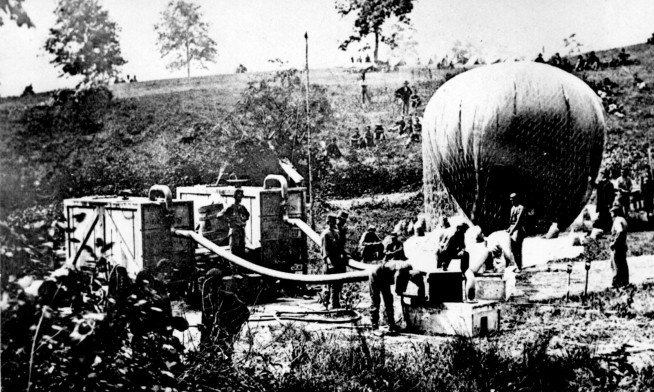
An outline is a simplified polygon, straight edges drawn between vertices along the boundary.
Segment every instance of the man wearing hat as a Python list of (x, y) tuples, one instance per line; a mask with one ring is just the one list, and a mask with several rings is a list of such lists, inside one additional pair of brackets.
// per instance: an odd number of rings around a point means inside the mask
[(244, 194), (242, 189), (239, 188), (234, 191), (234, 203), (229, 206), (219, 213), (217, 217), (224, 217), (227, 221), (230, 228), (229, 236), (230, 240), (230, 249), (231, 253), (239, 257), (245, 257), (245, 227), (249, 219), (250, 215), (247, 209), (241, 203)]
[(401, 100), (402, 104), (402, 115), (408, 115), (410, 106), (410, 99), (413, 93), (412, 89), (409, 86), (409, 82), (405, 80), (403, 87), (402, 87), (395, 91), (395, 97)]
[(233, 350), (233, 345), (235, 340), (238, 336), (244, 323), (248, 320), (250, 313), (247, 307), (237, 296), (230, 292), (221, 289), (223, 272), (216, 268), (212, 268), (206, 273), (202, 288), (202, 317), (201, 344), (210, 347), (217, 347), (227, 359), (231, 358)]
[(525, 224), (524, 206), (520, 202), (519, 197), (516, 193), (512, 193), (509, 197), (512, 205), (510, 215), (510, 224), (508, 229), (506, 229), (511, 239), (511, 248), (515, 261), (517, 270), (515, 272), (520, 272), (522, 268), (522, 244), (526, 235)]
[(629, 271), (627, 261), (627, 222), (624, 216), (624, 212), (621, 206), (616, 205), (611, 208), (610, 212), (613, 219), (612, 231), (612, 237), (610, 245), (611, 253), (611, 265), (613, 273), (612, 286), (616, 288), (629, 285)]
[(384, 246), (381, 240), (377, 234), (375, 226), (370, 225), (365, 233), (363, 233), (360, 239), (359, 244), (359, 249), (363, 262), (369, 262), (375, 260), (379, 260), (382, 258), (381, 256), (384, 251)]
[[(333, 214), (329, 214), (327, 218), (327, 223), (328, 227), (321, 233), (322, 258), (324, 262), (324, 274), (331, 274), (342, 273), (346, 271), (346, 266), (342, 256), (342, 252), (337, 225), (337, 216)], [(328, 306), (331, 300), (332, 308), (340, 308), (340, 294), (342, 287), (342, 283), (333, 283), (335, 284), (325, 286), (323, 290), (323, 302), (325, 306)]]
[(439, 239), (439, 245), (436, 252), (437, 264), (437, 268), (441, 268), (445, 271), (447, 271), (449, 265), (452, 260), (457, 258), (461, 260), (461, 271), (464, 272), (468, 269), (469, 263), (469, 257), (468, 253), (465, 249), (465, 233), (469, 227), (467, 223), (463, 222), (454, 227), (449, 227), (443, 231)]

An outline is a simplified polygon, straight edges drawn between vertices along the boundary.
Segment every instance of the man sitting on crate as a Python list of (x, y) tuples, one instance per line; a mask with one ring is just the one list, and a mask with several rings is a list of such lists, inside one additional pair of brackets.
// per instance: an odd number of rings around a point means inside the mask
[(236, 189), (234, 193), (234, 203), (223, 210), (218, 216), (226, 219), (230, 228), (229, 236), (230, 240), (230, 252), (236, 256), (243, 258), (245, 257), (245, 226), (249, 219), (250, 215), (247, 209), (241, 203), (244, 194), (242, 189)]
[(454, 227), (447, 228), (440, 236), (438, 248), (436, 252), (437, 264), (437, 268), (447, 271), (450, 263), (453, 259), (461, 259), (461, 271), (463, 272), (467, 270), (469, 265), (469, 257), (468, 253), (465, 249), (465, 233), (469, 227), (467, 223), (463, 222)]

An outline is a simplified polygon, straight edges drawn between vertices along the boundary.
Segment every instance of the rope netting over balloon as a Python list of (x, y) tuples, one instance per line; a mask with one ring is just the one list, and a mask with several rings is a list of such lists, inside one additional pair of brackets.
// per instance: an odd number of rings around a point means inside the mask
[(527, 209), (533, 232), (544, 232), (553, 221), (566, 228), (582, 210), (592, 190), (590, 179), (595, 179), (601, 162), (606, 130), (603, 108), (597, 95), (582, 81), (572, 75), (548, 65), (533, 63), (505, 63), (482, 67), (463, 73), (444, 84), (433, 96), (426, 108), (423, 121), (423, 154), (426, 202), (428, 213), (439, 214), (449, 207), (448, 197), (452, 198), (465, 214), (486, 233), (508, 227), (511, 193), (518, 193)]

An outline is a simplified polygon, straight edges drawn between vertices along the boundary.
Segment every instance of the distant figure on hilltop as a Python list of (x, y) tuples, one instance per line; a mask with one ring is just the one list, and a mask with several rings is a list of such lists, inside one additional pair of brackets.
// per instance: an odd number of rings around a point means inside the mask
[(586, 68), (592, 70), (597, 70), (600, 66), (600, 61), (594, 51), (591, 51), (589, 55), (588, 56), (586, 64)]
[(550, 58), (548, 62), (550, 65), (558, 67), (562, 65), (562, 59), (559, 53), (557, 52)]
[(27, 86), (26, 86), (23, 91), (21, 95), (21, 97), (24, 97), (31, 96), (35, 95), (32, 84), (31, 84)]
[(586, 61), (582, 55), (579, 55), (577, 59), (577, 61), (574, 68), (574, 71), (583, 71), (586, 67)]
[(538, 57), (533, 61), (537, 63), (543, 63), (544, 65), (545, 61), (543, 57), (542, 53), (540, 53), (536, 56)]
[(628, 52), (627, 54), (624, 48), (622, 48), (620, 53), (618, 54), (619, 62), (620, 65), (629, 65), (630, 63), (629, 59), (630, 55)]

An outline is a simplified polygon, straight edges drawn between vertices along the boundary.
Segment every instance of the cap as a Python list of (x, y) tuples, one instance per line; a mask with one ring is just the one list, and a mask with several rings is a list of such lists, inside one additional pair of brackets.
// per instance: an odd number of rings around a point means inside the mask
[(469, 227), (469, 226), (466, 222), (462, 222), (458, 224), (457, 227), (458, 228), (464, 229), (468, 229)]
[(405, 80), (404, 83), (404, 85), (409, 85), (409, 82)]
[(328, 214), (327, 217), (327, 221), (330, 223), (335, 223), (337, 218), (335, 214)]
[(615, 205), (610, 209), (610, 212), (618, 212), (622, 213), (623, 211), (622, 207)]
[(398, 233), (395, 231), (394, 231), (390, 233), (390, 236), (394, 238), (397, 238), (398, 237)]
[(343, 211), (341, 211), (338, 216), (339, 219), (343, 219), (345, 220), (349, 218), (349, 214), (347, 212)]
[(244, 194), (244, 193), (242, 189), (238, 188), (234, 191), (234, 196), (237, 196), (235, 195), (240, 194), (242, 197)]

